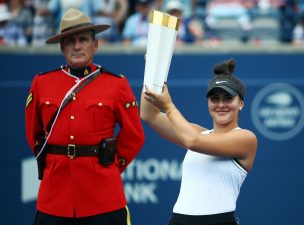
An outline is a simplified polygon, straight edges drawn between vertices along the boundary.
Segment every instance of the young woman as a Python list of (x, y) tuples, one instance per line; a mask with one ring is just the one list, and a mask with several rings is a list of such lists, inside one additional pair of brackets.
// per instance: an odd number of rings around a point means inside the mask
[(165, 84), (162, 94), (157, 94), (146, 88), (143, 90), (141, 98), (141, 118), (151, 126), (156, 132), (169, 141), (173, 143), (188, 149), (183, 162), (182, 179), (180, 192), (173, 210), (173, 214), (168, 225), (201, 225), (216, 224), (229, 225), (238, 224), (238, 220), (234, 215), (237, 200), (241, 186), (248, 173), (252, 167), (256, 153), (257, 145), (257, 140), (255, 135), (250, 131), (239, 127), (238, 122), (239, 114), (244, 106), (244, 102), (245, 88), (240, 79), (233, 75), (235, 64), (235, 60), (229, 60), (214, 67), (214, 78), (209, 81), (207, 93), (208, 103), (208, 109), (213, 122), (213, 129), (208, 129), (187, 121), (172, 102), (167, 86)]

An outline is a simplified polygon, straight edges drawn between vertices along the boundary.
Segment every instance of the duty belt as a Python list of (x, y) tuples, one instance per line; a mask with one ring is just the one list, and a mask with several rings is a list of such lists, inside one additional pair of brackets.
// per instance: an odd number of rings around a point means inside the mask
[(97, 156), (99, 153), (99, 147), (98, 145), (92, 146), (82, 146), (71, 144), (70, 144), (66, 146), (61, 146), (48, 144), (46, 148), (47, 152), (52, 154), (56, 154), (65, 155), (72, 159), (78, 156)]

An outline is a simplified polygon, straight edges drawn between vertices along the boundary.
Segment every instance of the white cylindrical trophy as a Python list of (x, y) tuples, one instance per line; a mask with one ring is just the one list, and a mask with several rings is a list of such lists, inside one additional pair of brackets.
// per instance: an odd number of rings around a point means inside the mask
[(144, 85), (148, 87), (153, 91), (157, 93), (161, 93), (164, 84), (167, 80), (169, 70), (176, 40), (177, 32), (180, 22), (180, 18), (172, 16), (168, 14), (155, 10), (151, 12), (150, 19), (148, 35), (146, 57), (144, 79)]

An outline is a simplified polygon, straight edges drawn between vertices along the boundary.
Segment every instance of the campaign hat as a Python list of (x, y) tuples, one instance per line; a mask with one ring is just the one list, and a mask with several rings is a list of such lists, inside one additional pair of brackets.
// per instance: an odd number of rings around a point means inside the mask
[(53, 36), (47, 39), (46, 42), (48, 44), (58, 43), (62, 40), (61, 39), (69, 35), (83, 31), (92, 30), (94, 30), (96, 34), (102, 32), (106, 30), (111, 26), (106, 24), (102, 24), (94, 25), (92, 22), (91, 18), (83, 13), (83, 12), (79, 10), (74, 8), (69, 8), (64, 14), (61, 19), (60, 24), (60, 33)]

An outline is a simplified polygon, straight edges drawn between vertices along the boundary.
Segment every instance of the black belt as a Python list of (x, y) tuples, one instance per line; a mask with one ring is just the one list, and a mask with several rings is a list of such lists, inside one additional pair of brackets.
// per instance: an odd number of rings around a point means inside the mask
[(46, 148), (46, 149), (48, 153), (64, 155), (68, 156), (71, 159), (75, 158), (77, 156), (97, 156), (99, 153), (99, 147), (98, 145), (92, 146), (82, 146), (70, 144), (66, 146), (61, 146), (48, 144)]
[(174, 212), (170, 220), (178, 224), (225, 224), (237, 224), (236, 222), (238, 219), (234, 216), (234, 212), (226, 212), (228, 213), (223, 213), (207, 215), (187, 215), (175, 213)]

